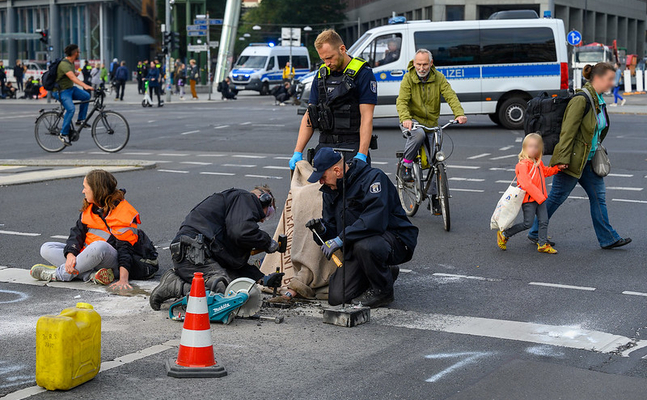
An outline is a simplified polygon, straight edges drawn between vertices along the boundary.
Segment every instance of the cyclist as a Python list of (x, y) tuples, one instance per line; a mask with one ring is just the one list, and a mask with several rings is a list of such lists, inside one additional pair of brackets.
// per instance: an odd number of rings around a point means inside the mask
[[(419, 49), (408, 66), (408, 71), (403, 78), (396, 104), (402, 131), (407, 138), (402, 163), (403, 167), (400, 172), (402, 180), (409, 182), (413, 181), (411, 170), (412, 164), (415, 159), (420, 148), (424, 142), (426, 134), (422, 128), (412, 129), (415, 122), (428, 126), (437, 126), (440, 114), (441, 94), (449, 105), (453, 112), (456, 120), (461, 124), (467, 123), (467, 119), (456, 94), (443, 74), (434, 68), (432, 52), (426, 49)], [(437, 201), (433, 195), (432, 200), (435, 206)]]
[[(92, 86), (86, 84), (77, 78), (78, 71), (75, 73), (74, 62), (78, 59), (80, 52), (79, 46), (75, 44), (71, 44), (65, 47), (64, 52), (66, 57), (60, 62), (57, 69), (56, 90), (53, 95), (59, 101), (66, 110), (61, 131), (61, 136), (63, 141), (66, 146), (71, 146), (71, 139), (69, 133), (72, 120), (74, 116), (75, 110), (74, 100), (86, 101), (90, 99), (90, 95), (87, 91), (93, 90)], [(84, 125), (88, 107), (88, 103), (81, 103), (79, 113), (76, 125)], [(73, 85), (76, 84), (86, 90), (82, 90)]]

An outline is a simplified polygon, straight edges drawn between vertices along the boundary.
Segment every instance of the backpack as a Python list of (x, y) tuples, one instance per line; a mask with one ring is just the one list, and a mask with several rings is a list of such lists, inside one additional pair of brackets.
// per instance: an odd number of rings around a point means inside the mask
[[(549, 155), (553, 154), (554, 149), (560, 138), (561, 127), (565, 110), (570, 100), (576, 96), (581, 96), (590, 97), (584, 92), (579, 92), (573, 95), (570, 94), (554, 97), (549, 96), (545, 91), (538, 96), (530, 100), (525, 111), (524, 126), (524, 131), (526, 135), (530, 133), (539, 133), (542, 137), (544, 144), (544, 154)], [(588, 113), (591, 107), (591, 103), (587, 99), (584, 115)]]
[(48, 91), (52, 91), (57, 85), (57, 73), (58, 67), (63, 60), (63, 58), (58, 58), (51, 62), (46, 72), (43, 74), (41, 82), (43, 87)]
[(139, 229), (138, 232), (138, 242), (133, 246), (132, 261), (132, 270), (130, 273), (130, 279), (142, 280), (143, 279), (151, 279), (158, 270), (159, 268), (158, 257), (158, 253), (153, 243), (143, 230)]

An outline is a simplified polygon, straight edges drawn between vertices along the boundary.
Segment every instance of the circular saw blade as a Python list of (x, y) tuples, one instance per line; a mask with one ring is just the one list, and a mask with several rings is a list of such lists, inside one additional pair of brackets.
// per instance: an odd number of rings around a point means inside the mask
[(247, 293), (249, 297), (247, 301), (237, 310), (236, 315), (243, 317), (249, 317), (254, 315), (260, 311), (262, 303), (262, 297), (261, 292), (254, 280), (247, 278), (239, 278), (232, 281), (227, 287), (225, 292), (227, 297), (233, 296), (241, 292)]

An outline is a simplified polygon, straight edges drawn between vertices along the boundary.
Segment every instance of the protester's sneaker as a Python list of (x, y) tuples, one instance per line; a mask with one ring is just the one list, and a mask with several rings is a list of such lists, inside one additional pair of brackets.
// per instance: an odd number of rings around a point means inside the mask
[(114, 281), (114, 274), (112, 269), (104, 268), (99, 269), (99, 270), (92, 274), (90, 280), (94, 283), (100, 285), (108, 285)]
[(433, 213), (433, 215), (438, 216), (442, 215), (441, 207), (440, 206), (440, 202), (437, 196), (435, 195), (433, 195), (430, 202)]
[(40, 264), (36, 264), (31, 268), (30, 273), (31, 277), (37, 280), (44, 281), (56, 281), (56, 267), (51, 265)]
[(626, 103), (626, 99), (623, 99), (620, 104), (620, 106), (624, 106)]
[(497, 234), (497, 243), (500, 249), (505, 250), (507, 250), (507, 243), (508, 239), (505, 235), (503, 231), (498, 231)]
[(619, 105), (616, 103), (612, 103), (608, 105), (610, 106), (608, 107), (616, 107)]
[(405, 164), (403, 163), (400, 170), (400, 177), (403, 181), (408, 182), (413, 182), (414, 180), (412, 173), (412, 164)]
[(81, 126), (85, 128), (90, 128), (90, 125), (83, 120), (77, 120), (75, 124), (78, 126)]
[(557, 254), (557, 250), (554, 249), (551, 245), (547, 243), (548, 244), (540, 245), (538, 243), (538, 252), (550, 254)]
[[(537, 244), (538, 244), (538, 238), (536, 238), (528, 236), (528, 238), (532, 243)], [(547, 240), (547, 242), (545, 242), (551, 246), (555, 246), (555, 242), (550, 240)]]
[(65, 146), (72, 146), (72, 143), (71, 138), (69, 134), (65, 135), (59, 135), (59, 139), (62, 141)]

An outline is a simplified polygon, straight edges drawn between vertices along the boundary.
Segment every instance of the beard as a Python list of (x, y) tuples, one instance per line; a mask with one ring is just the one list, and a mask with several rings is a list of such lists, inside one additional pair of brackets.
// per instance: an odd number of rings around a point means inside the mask
[(416, 72), (419, 78), (422, 79), (426, 78), (429, 74), (430, 70), (425, 71), (427, 72), (422, 73), (417, 70), (416, 71)]

